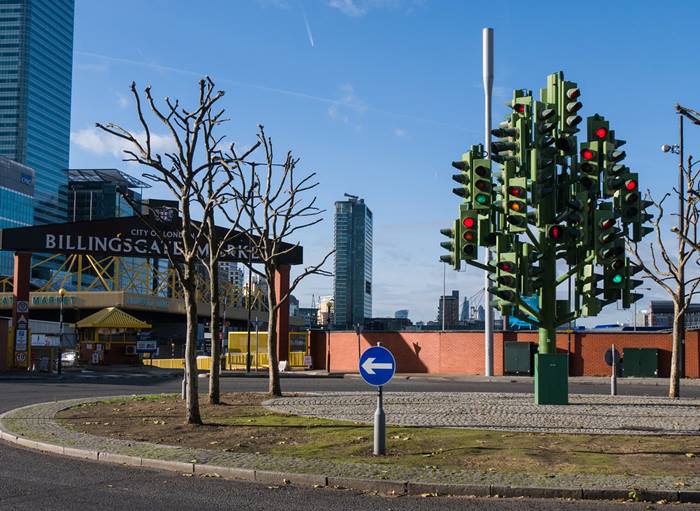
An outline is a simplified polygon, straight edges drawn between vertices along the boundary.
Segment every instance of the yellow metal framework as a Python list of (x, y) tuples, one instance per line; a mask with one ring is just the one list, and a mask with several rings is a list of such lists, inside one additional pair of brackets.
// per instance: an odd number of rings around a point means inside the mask
[[(182, 298), (182, 289), (175, 270), (166, 260), (114, 257), (98, 257), (90, 255), (75, 255), (53, 254), (33, 264), (32, 270), (43, 267), (50, 268), (50, 276), (40, 288), (32, 291), (47, 292), (55, 292), (62, 288), (71, 291), (122, 291), (136, 294), (168, 297), (173, 298)], [(222, 278), (220, 285), (221, 302), (226, 299), (226, 304), (247, 307), (248, 296), (241, 288)], [(210, 288), (206, 269), (202, 266), (197, 275), (197, 301), (209, 302)], [(259, 311), (267, 310), (266, 297), (256, 289), (252, 294), (251, 309)], [(13, 288), (13, 277), (0, 278), (0, 291), (11, 292)]]

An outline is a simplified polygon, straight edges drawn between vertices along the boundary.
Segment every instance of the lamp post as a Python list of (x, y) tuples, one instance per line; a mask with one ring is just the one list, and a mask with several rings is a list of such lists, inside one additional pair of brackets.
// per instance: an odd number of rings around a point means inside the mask
[(63, 302), (66, 292), (64, 288), (60, 288), (58, 292), (60, 298), (59, 311), (59, 345), (58, 349), (57, 372), (60, 376), (62, 372), (62, 355), (63, 333)]
[[(679, 122), (679, 144), (670, 146), (665, 144), (661, 147), (663, 152), (669, 152), (679, 155), (679, 184), (678, 188), (679, 194), (679, 226), (678, 224), (679, 233), (684, 234), (684, 229), (686, 220), (685, 215), (685, 196), (686, 192), (685, 187), (684, 162), (684, 140), (683, 121), (684, 117), (689, 119), (694, 125), (700, 125), (700, 114), (694, 110), (676, 104), (675, 109), (678, 114)], [(685, 342), (685, 326), (684, 315), (682, 312), (678, 318), (680, 330), (679, 362), (680, 376), (684, 378)], [(685, 301), (685, 268), (680, 266), (678, 278), (679, 282), (678, 291), (679, 297)], [(679, 262), (685, 257), (685, 240), (679, 236)], [(689, 157), (689, 168), (692, 164), (692, 157)]]

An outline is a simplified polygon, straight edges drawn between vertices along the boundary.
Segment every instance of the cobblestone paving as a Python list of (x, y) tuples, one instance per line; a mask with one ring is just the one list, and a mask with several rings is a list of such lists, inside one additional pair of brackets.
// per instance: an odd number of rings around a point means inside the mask
[[(319, 474), (331, 477), (344, 477), (416, 482), (523, 487), (574, 488), (615, 488), (619, 489), (678, 490), (679, 481), (677, 477), (640, 477), (627, 474), (599, 476), (594, 474), (529, 474), (517, 472), (518, 467), (513, 467), (513, 471), (493, 472), (476, 470), (442, 470), (436, 467), (407, 468), (391, 463), (391, 458), (386, 458), (386, 463), (356, 462), (342, 462), (277, 455), (263, 455), (244, 453), (234, 453), (107, 438), (75, 432), (64, 428), (53, 419), (57, 412), (68, 407), (101, 400), (100, 398), (90, 398), (33, 405), (8, 412), (0, 418), (0, 428), (10, 433), (30, 439), (64, 446), (118, 454), (173, 461), (189, 462), (247, 469), (280, 471), (295, 473)], [(700, 490), (700, 476), (682, 478), (682, 488), (686, 490)], [(371, 395), (344, 395), (356, 400), (369, 399)], [(415, 406), (421, 403), (404, 399), (403, 403)]]
[[(604, 434), (700, 434), (700, 399), (677, 399), (630, 396), (571, 395), (569, 406), (535, 406), (532, 395), (518, 394), (475, 393), (400, 393), (384, 392), (384, 405), (388, 424), (406, 426), (454, 427), (511, 431)], [(272, 411), (304, 416), (371, 423), (376, 406), (376, 393), (326, 393), (317, 396), (279, 398), (267, 401), (264, 405)]]

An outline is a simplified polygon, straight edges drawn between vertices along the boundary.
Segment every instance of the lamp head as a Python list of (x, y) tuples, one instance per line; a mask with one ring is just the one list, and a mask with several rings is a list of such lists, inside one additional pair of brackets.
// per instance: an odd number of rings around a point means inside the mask
[(60, 288), (58, 291), (58, 294), (63, 298), (66, 293), (66, 292), (64, 288)]

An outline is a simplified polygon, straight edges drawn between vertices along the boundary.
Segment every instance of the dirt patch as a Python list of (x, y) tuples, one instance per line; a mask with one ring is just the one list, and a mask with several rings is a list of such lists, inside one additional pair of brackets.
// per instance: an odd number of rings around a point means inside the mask
[(361, 424), (280, 414), (268, 411), (260, 405), (268, 396), (254, 393), (231, 393), (222, 396), (222, 405), (200, 404), (204, 426), (192, 426), (183, 424), (183, 402), (175, 395), (141, 396), (82, 405), (60, 412), (58, 417), (63, 425), (71, 429), (95, 435), (230, 452), (282, 454), (305, 458), (320, 458), (348, 462), (366, 462), (394, 464), (408, 467), (525, 472), (541, 474), (582, 473), (673, 476), (679, 478), (679, 486), (683, 485), (682, 477), (700, 474), (700, 436), (672, 436), (576, 435), (504, 432), (462, 429), (389, 427), (387, 443), (388, 457), (372, 458), (372, 428)]

